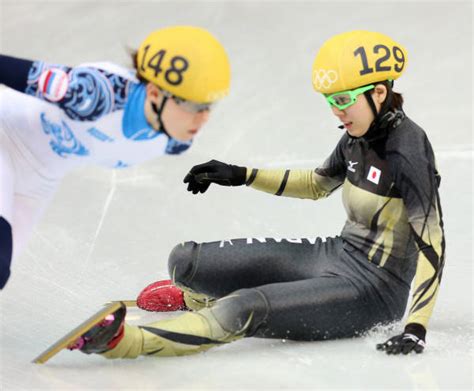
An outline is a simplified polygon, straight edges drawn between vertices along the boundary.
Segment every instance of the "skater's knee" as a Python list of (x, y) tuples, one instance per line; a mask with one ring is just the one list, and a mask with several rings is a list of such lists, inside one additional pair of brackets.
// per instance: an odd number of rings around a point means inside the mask
[(182, 243), (174, 247), (170, 254), (168, 262), (168, 267), (169, 273), (174, 282), (180, 285), (188, 286), (192, 278), (195, 271), (199, 245), (193, 241)]
[(3, 289), (8, 280), (10, 276), (10, 267), (12, 256), (12, 249), (13, 245), (12, 240), (12, 230), (9, 222), (0, 216), (0, 289)]
[(218, 300), (211, 309), (212, 313), (223, 329), (234, 334), (242, 334), (246, 336), (251, 336), (264, 324), (268, 317), (269, 309), (268, 303), (262, 292), (257, 289), (253, 288), (251, 289), (242, 289), (234, 292)]

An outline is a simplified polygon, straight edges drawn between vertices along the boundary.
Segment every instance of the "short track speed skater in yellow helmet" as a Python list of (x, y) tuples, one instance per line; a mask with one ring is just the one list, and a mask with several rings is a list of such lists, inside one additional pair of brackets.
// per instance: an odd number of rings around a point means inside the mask
[(228, 94), (230, 83), (230, 65), (228, 57), (222, 45), (211, 33), (202, 28), (190, 26), (173, 26), (152, 32), (140, 45), (137, 55), (137, 72), (143, 78), (171, 94), (183, 100), (201, 104), (211, 103), (222, 98)]
[(199, 113), (209, 110), (214, 103), (229, 94), (231, 73), (229, 59), (223, 46), (212, 34), (203, 28), (191, 26), (173, 26), (154, 31), (148, 35), (140, 45), (134, 59), (138, 78), (142, 81), (147, 81), (157, 86), (161, 90), (163, 97), (161, 104), (151, 103), (152, 109), (156, 114), (159, 125), (159, 130), (169, 135), (163, 122), (162, 117), (167, 101), (171, 99), (184, 110), (191, 113)]
[[(319, 50), (313, 63), (312, 72), (312, 82), (315, 90), (324, 94), (327, 101), (330, 105), (340, 110), (344, 110), (353, 105), (357, 100), (358, 95), (364, 94), (375, 117), (374, 123), (378, 122), (389, 109), (395, 94), (392, 90), (393, 81), (402, 75), (407, 66), (407, 53), (404, 47), (389, 37), (381, 33), (359, 30), (337, 34), (325, 42)], [(377, 83), (384, 83), (387, 89), (387, 96), (380, 110), (377, 110), (371, 94)], [(396, 94), (400, 105), (403, 101), (400, 94)]]
[(407, 63), (407, 53), (404, 47), (387, 36), (376, 32), (357, 30), (336, 35), (325, 42), (317, 54), (312, 67), (312, 82), (315, 90), (324, 94), (330, 94), (336, 92), (350, 90), (377, 82), (397, 79), (405, 70)]

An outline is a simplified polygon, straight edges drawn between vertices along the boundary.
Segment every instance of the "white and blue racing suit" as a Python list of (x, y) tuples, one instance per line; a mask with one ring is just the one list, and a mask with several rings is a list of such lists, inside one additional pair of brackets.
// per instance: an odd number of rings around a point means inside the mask
[(4, 286), (9, 276), (11, 258), (20, 253), (35, 225), (64, 176), (76, 168), (92, 164), (113, 168), (122, 168), (132, 166), (165, 154), (180, 154), (190, 147), (191, 142), (181, 142), (171, 138), (167, 134), (154, 130), (147, 121), (144, 113), (146, 86), (135, 78), (134, 72), (111, 63), (92, 63), (71, 67), (17, 59), (0, 55), (0, 82), (11, 88), (0, 88), (0, 289)]

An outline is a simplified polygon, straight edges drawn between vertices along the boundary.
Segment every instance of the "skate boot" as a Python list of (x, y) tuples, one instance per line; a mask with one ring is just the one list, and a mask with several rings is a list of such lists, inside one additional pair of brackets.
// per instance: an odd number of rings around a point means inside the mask
[(79, 350), (84, 353), (88, 354), (95, 353), (103, 353), (112, 349), (121, 341), (124, 335), (124, 330), (126, 311), (126, 307), (122, 304), (121, 308), (120, 308), (113, 313), (108, 315), (99, 323), (86, 332), (81, 336), (72, 344), (68, 346), (68, 350)]
[(137, 298), (137, 306), (143, 310), (155, 312), (166, 312), (182, 310), (186, 310), (187, 308), (185, 302), (184, 303), (183, 291), (174, 285), (171, 280), (163, 280), (152, 283), (141, 291)]

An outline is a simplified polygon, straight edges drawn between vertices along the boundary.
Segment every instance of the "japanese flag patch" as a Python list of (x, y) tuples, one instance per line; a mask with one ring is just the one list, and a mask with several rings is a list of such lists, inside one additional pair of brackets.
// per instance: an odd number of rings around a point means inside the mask
[(373, 183), (378, 185), (380, 180), (381, 172), (381, 170), (373, 166), (371, 166), (368, 174), (367, 179), (368, 180)]
[(39, 78), (38, 84), (38, 88), (46, 99), (53, 102), (56, 102), (62, 99), (65, 95), (68, 87), (69, 81), (67, 73), (62, 70), (58, 68), (53, 68), (47, 70), (43, 72)]

